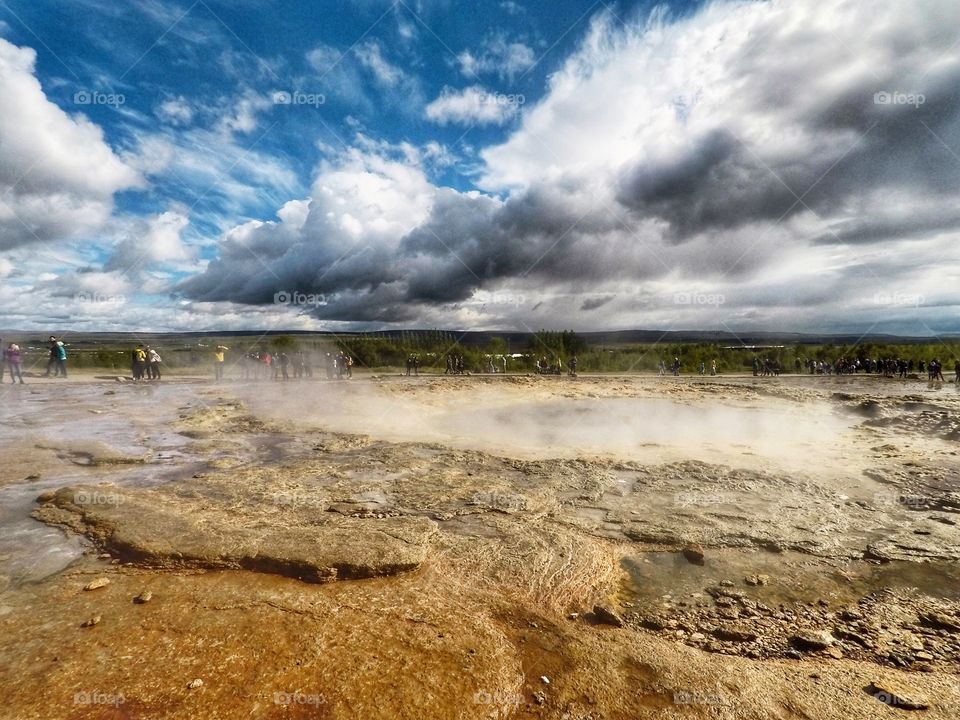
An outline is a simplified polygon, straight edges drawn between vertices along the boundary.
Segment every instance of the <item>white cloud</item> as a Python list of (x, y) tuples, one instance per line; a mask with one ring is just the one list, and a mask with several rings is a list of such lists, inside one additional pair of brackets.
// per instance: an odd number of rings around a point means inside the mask
[[(960, 114), (954, 102), (960, 82), (960, 49), (950, 31), (960, 20), (960, 6), (947, 0), (889, 7), (882, 14), (863, 4), (832, 0), (812, 5), (775, 0), (714, 4), (674, 22), (661, 13), (624, 27), (607, 15), (595, 21), (578, 49), (551, 78), (545, 98), (524, 112), (520, 125), (503, 144), (483, 151), (482, 186), (498, 195), (433, 187), (406, 149), (395, 150), (404, 160), (386, 159), (378, 141), (358, 137), (359, 149), (320, 169), (308, 219), (298, 232), (277, 223), (245, 228), (242, 248), (222, 242), (219, 261), (187, 288), (198, 299), (262, 303), (273, 283), (301, 283), (335, 295), (319, 317), (389, 323), (469, 322), (475, 326), (530, 326), (702, 328), (761, 326), (819, 331), (893, 323), (943, 327), (944, 308), (957, 306), (960, 216), (953, 208), (960, 165), (942, 146), (960, 147)], [(501, 107), (480, 102), (481, 86), (457, 92), (448, 88), (426, 109), (427, 118), (442, 123), (505, 122)], [(878, 292), (890, 289), (935, 300), (936, 306), (908, 308), (877, 304)], [(873, 94), (882, 90), (924, 94), (923, 107), (876, 102)], [(525, 296), (526, 306), (489, 308), (481, 298), (496, 290)], [(725, 297), (725, 303), (677, 302), (682, 294)], [(250, 251), (270, 270), (256, 275)]]
[(490, 92), (479, 86), (472, 86), (459, 91), (445, 87), (439, 96), (425, 107), (425, 114), (427, 118), (441, 125), (453, 124), (472, 125), (502, 125), (517, 114), (522, 104), (521, 96), (511, 96)]
[(382, 49), (379, 43), (375, 41), (368, 41), (354, 48), (354, 53), (362, 66), (369, 70), (381, 85), (394, 88), (406, 78), (406, 73), (398, 67), (392, 64), (384, 58)]
[(464, 49), (457, 57), (462, 75), (473, 78), (487, 74), (495, 74), (502, 80), (512, 82), (537, 62), (533, 49), (521, 42), (509, 42), (503, 34), (497, 34), (488, 38), (476, 54)]
[(70, 116), (48, 100), (34, 73), (35, 53), (31, 48), (19, 48), (0, 38), (0, 97), (4, 98), (0, 118), (0, 250), (40, 241), (60, 240), (93, 232), (111, 216), (114, 194), (119, 191), (139, 186), (142, 182), (137, 172), (120, 160), (104, 140), (102, 130), (81, 114)]
[(194, 110), (190, 103), (182, 95), (174, 98), (170, 98), (166, 100), (158, 106), (156, 111), (157, 115), (160, 119), (173, 124), (186, 125), (190, 124), (194, 116)]

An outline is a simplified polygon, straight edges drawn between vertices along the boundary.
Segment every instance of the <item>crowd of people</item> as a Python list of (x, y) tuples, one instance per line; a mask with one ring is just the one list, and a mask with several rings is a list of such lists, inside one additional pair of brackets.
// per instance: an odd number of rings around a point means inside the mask
[[(943, 373), (943, 364), (936, 358), (929, 361), (887, 357), (888, 358), (859, 358), (853, 359), (842, 357), (833, 362), (812, 360), (806, 361), (805, 366), (809, 373), (822, 375), (833, 374), (839, 375), (865, 373), (905, 379), (912, 375), (925, 376), (930, 381), (945, 381)], [(960, 383), (960, 359), (955, 359), (954, 364), (954, 381)], [(797, 373), (801, 368), (801, 361), (797, 359)]]
[[(794, 372), (821, 375), (871, 374), (893, 378), (924, 377), (932, 382), (944, 382), (943, 365), (938, 358), (917, 361), (896, 357), (858, 358), (840, 357), (833, 361), (798, 358), (794, 360)], [(260, 350), (246, 353), (238, 362), (243, 380), (288, 380), (314, 377), (313, 355), (308, 351), (299, 349), (293, 352)], [(160, 381), (163, 361), (157, 349), (139, 342), (129, 354), (133, 381)], [(11, 383), (24, 383), (22, 367), (25, 352), (13, 341), (5, 346), (0, 339), (0, 383), (9, 370)], [(67, 348), (62, 340), (51, 334), (48, 339), (46, 368), (42, 377), (67, 378)], [(354, 361), (350, 353), (342, 351), (325, 353), (322, 359), (327, 379), (351, 378)], [(755, 357), (750, 363), (753, 375), (758, 377), (779, 376), (784, 369), (778, 359)], [(214, 378), (219, 381), (224, 378), (229, 346), (217, 345), (212, 352)], [(446, 375), (466, 375), (467, 369), (463, 354), (451, 352), (445, 355)], [(535, 373), (559, 376), (563, 371), (563, 362), (551, 362), (545, 357), (536, 358)], [(678, 356), (669, 365), (661, 358), (658, 363), (658, 374), (680, 376), (682, 364)], [(413, 352), (406, 357), (406, 376), (419, 375), (422, 358)], [(578, 360), (574, 354), (567, 363), (568, 374), (576, 377)], [(487, 356), (486, 372), (501, 372), (501, 368), (494, 364), (494, 356)], [(954, 359), (954, 381), (960, 388), (960, 359)], [(702, 377), (708, 373), (705, 361), (699, 361), (698, 372)], [(710, 362), (709, 375), (717, 376), (717, 360)], [(506, 372), (506, 357), (502, 356), (502, 372)]]
[[(246, 353), (240, 361), (241, 377), (246, 380), (275, 380), (286, 381), (292, 379), (310, 379), (314, 377), (314, 361), (312, 353), (301, 349), (291, 353), (283, 351), (272, 353), (267, 350)], [(353, 358), (345, 352), (325, 353), (323, 358), (327, 379), (340, 379), (352, 377)], [(222, 379), (222, 357), (229, 348), (219, 345), (214, 354), (215, 372), (216, 379)]]

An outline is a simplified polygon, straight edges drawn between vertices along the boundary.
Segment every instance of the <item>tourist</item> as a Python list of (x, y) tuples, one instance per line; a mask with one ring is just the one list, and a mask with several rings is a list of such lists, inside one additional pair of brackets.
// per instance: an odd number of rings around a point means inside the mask
[(49, 338), (49, 348), (48, 363), (44, 377), (50, 377), (52, 371), (55, 378), (59, 372), (59, 357), (58, 342), (56, 337), (52, 335)]
[(215, 380), (218, 382), (223, 379), (225, 359), (225, 352), (230, 349), (222, 344), (215, 347), (214, 356), (214, 368)]
[[(22, 354), (20, 347), (14, 343), (10, 343), (3, 353), (3, 361), (9, 367), (12, 385), (18, 378), (21, 385), (24, 383), (21, 370)], [(2, 374), (0, 374), (0, 381), (2, 381)]]
[(162, 358), (156, 350), (148, 346), (146, 349), (147, 353), (147, 362), (148, 378), (152, 380), (161, 380), (161, 375), (160, 366), (162, 362)]
[(146, 364), (146, 352), (142, 343), (139, 343), (134, 349), (131, 354), (131, 362), (133, 381), (139, 381), (145, 378)]

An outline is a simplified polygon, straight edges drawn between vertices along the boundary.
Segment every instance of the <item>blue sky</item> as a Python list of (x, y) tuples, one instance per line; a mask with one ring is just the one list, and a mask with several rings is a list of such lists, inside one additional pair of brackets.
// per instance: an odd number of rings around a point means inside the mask
[(956, 109), (958, 51), (947, 29), (958, 12), (950, 3), (932, 0), (911, 13), (886, 4), (872, 14), (842, 2), (639, 2), (391, 0), (270, 1), (1, 0), (0, 5), (0, 75), (8, 101), (0, 113), (8, 149), (0, 149), (0, 263), (9, 327), (76, 329), (374, 328), (400, 326), (525, 329), (532, 327), (762, 329), (895, 331), (921, 335), (954, 329), (956, 264), (950, 253), (935, 267), (915, 259), (948, 241), (959, 219), (948, 209), (960, 163)]

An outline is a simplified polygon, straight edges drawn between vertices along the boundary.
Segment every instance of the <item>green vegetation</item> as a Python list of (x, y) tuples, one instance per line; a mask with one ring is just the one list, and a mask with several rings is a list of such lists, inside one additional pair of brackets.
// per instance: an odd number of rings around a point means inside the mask
[[(141, 341), (156, 348), (163, 357), (163, 369), (166, 374), (203, 374), (209, 371), (214, 348), (220, 344), (229, 347), (228, 364), (249, 352), (309, 352), (314, 368), (322, 368), (324, 354), (345, 351), (355, 358), (355, 370), (402, 371), (408, 356), (418, 354), (422, 372), (444, 372), (446, 354), (462, 355), (468, 372), (485, 372), (492, 362), (499, 370), (506, 356), (508, 373), (533, 372), (540, 357), (565, 369), (571, 356), (577, 354), (581, 373), (655, 373), (661, 359), (669, 366), (675, 356), (680, 359), (682, 374), (696, 373), (702, 361), (708, 371), (714, 360), (720, 373), (749, 373), (754, 359), (768, 358), (780, 364), (786, 374), (796, 372), (798, 358), (805, 369), (809, 360), (832, 362), (839, 358), (874, 358), (899, 357), (916, 362), (938, 358), (949, 373), (960, 354), (960, 340), (888, 344), (865, 342), (856, 345), (800, 344), (751, 348), (726, 346), (716, 343), (677, 343), (591, 344), (573, 331), (556, 332), (543, 330), (518, 340), (516, 336), (487, 335), (482, 344), (453, 332), (434, 329), (384, 333), (331, 335), (311, 334), (194, 336), (184, 335), (144, 335), (140, 336), (80, 335), (66, 337), (69, 368), (125, 374), (129, 371), (131, 349)], [(35, 372), (46, 368), (47, 340), (42, 337), (4, 337), (4, 342), (17, 341), (25, 352), (24, 369)]]

